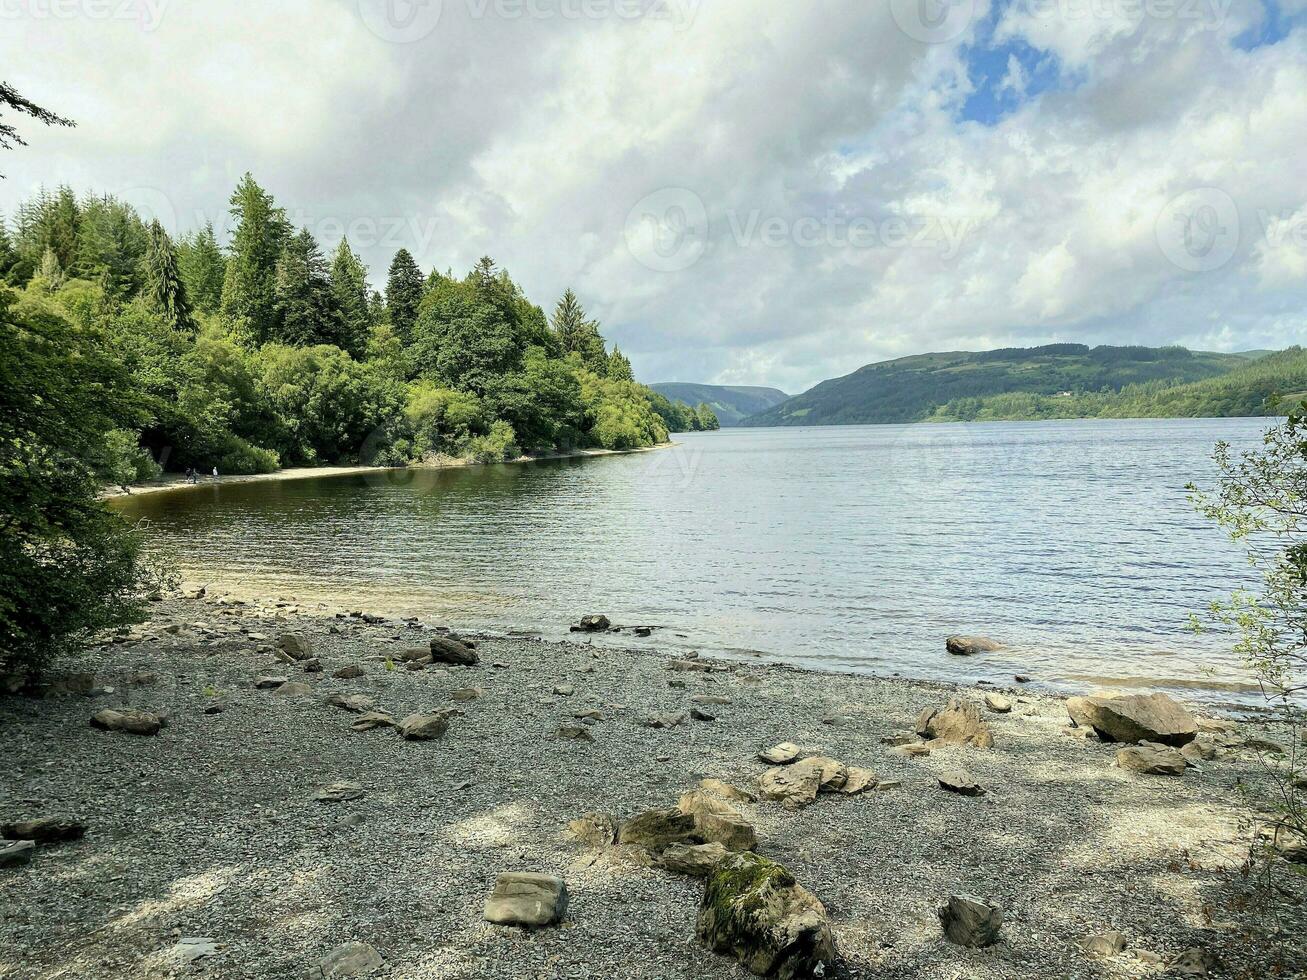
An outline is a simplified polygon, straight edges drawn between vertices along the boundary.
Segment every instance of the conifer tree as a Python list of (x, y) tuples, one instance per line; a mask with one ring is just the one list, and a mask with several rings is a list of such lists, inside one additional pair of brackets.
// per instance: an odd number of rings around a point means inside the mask
[(333, 303), (338, 314), (339, 334), (337, 345), (359, 360), (363, 357), (372, 324), (368, 293), (367, 272), (358, 256), (352, 251), (347, 240), (343, 238), (333, 256), (329, 277)]
[(610, 380), (619, 381), (633, 381), (634, 377), (631, 364), (628, 358), (620, 352), (615, 345), (607, 361), (607, 376)]
[(601, 376), (606, 375), (608, 368), (608, 357), (603, 339), (599, 331), (597, 322), (589, 319), (574, 292), (569, 288), (557, 305), (550, 322), (558, 338), (563, 353), (578, 353), (587, 368)]
[(276, 317), (271, 339), (293, 346), (309, 346), (319, 344), (337, 344), (340, 337), (339, 314), (334, 303), (328, 266), (312, 233), (306, 228), (289, 240), (276, 267), (274, 292)]
[(392, 326), (400, 338), (406, 341), (412, 336), (412, 330), (424, 291), (423, 277), (417, 264), (407, 249), (401, 248), (396, 254), (389, 268), (386, 291), (386, 304)]
[(228, 317), (245, 320), (253, 337), (261, 343), (278, 331), (277, 269), (283, 250), (291, 236), (291, 230), (282, 209), (276, 206), (272, 197), (247, 172), (232, 195), (230, 212), (237, 223), (225, 272), (221, 308)]
[(147, 305), (159, 313), (175, 328), (189, 333), (194, 332), (195, 327), (184, 283), (178, 265), (177, 255), (169, 237), (158, 220), (153, 220), (148, 228), (148, 244), (144, 264), (144, 279), (141, 294)]
[(221, 306), (226, 260), (217, 243), (213, 227), (211, 222), (193, 234), (182, 239), (177, 248), (179, 269), (189, 297), (195, 309), (205, 313), (216, 313)]

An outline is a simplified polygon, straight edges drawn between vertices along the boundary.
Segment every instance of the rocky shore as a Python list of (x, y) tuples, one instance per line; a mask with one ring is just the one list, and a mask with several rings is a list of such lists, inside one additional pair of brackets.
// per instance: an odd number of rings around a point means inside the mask
[(1307, 881), (1280, 858), (1269, 888), (1246, 865), (1257, 824), (1244, 792), (1256, 797), (1285, 734), (1263, 723), (1197, 718), (1170, 702), (1068, 701), (1025, 691), (1009, 677), (977, 690), (668, 655), (517, 637), (463, 637), (438, 624), (398, 621), (282, 600), (253, 603), (194, 593), (155, 604), (151, 620), (70, 662), (35, 690), (0, 695), (0, 834), (15, 843), (0, 846), (0, 978), (491, 978), (740, 978), (747, 975), (904, 978), (1292, 977), (1306, 971)]

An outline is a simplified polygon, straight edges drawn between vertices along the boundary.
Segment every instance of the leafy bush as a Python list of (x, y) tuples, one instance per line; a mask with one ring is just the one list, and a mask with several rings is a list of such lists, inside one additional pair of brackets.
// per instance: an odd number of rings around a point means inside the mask
[(491, 426), (488, 434), (469, 439), (463, 454), (472, 462), (483, 463), (504, 462), (515, 458), (520, 455), (520, 450), (516, 443), (516, 436), (511, 425), (503, 421), (496, 421)]
[(139, 434), (123, 429), (116, 429), (106, 433), (106, 469), (104, 475), (110, 483), (122, 486), (158, 479), (163, 471), (149, 452), (139, 445)]

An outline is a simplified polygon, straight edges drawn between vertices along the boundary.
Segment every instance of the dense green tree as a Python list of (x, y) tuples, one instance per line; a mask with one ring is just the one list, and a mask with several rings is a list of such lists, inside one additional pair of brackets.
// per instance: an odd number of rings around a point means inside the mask
[(53, 292), (59, 289), (65, 282), (67, 278), (56, 254), (53, 249), (47, 248), (42, 258), (37, 276), (33, 281), (38, 283), (46, 292)]
[(226, 260), (217, 242), (211, 221), (192, 234), (181, 239), (177, 247), (178, 264), (185, 287), (195, 310), (208, 314), (216, 313), (220, 309), (226, 268)]
[(551, 320), (551, 325), (563, 352), (578, 354), (587, 368), (601, 376), (606, 374), (608, 366), (608, 354), (597, 322), (590, 319), (573, 291), (569, 288), (557, 305)]
[(421, 301), (425, 291), (424, 281), (419, 267), (407, 249), (401, 248), (395, 255), (389, 268), (386, 290), (386, 304), (391, 324), (400, 338), (406, 342), (411, 338), (414, 324), (417, 318)]
[(630, 361), (622, 354), (618, 348), (614, 347), (608, 358), (606, 368), (606, 375), (613, 380), (620, 381), (634, 381), (634, 376)]
[(14, 247), (4, 217), (0, 214), (0, 286), (7, 281), (11, 271), (18, 262), (19, 258), (17, 251)]
[(148, 230), (133, 207), (108, 195), (86, 199), (80, 210), (74, 264), (65, 267), (73, 277), (102, 283), (108, 294), (118, 299), (128, 299), (141, 288), (144, 262), (149, 242)]
[(716, 415), (707, 403), (701, 403), (694, 411), (695, 431), (716, 431), (721, 427)]
[(367, 271), (358, 257), (351, 249), (346, 238), (342, 239), (333, 256), (329, 273), (330, 287), (339, 327), (337, 344), (356, 358), (362, 358), (366, 350), (372, 319), (368, 292)]
[(278, 263), (293, 234), (282, 209), (276, 206), (272, 197), (247, 172), (232, 195), (230, 212), (236, 223), (225, 273), (221, 304), (222, 313), (240, 322), (256, 341), (263, 342), (278, 335), (279, 303), (277, 284)]
[(22, 258), (26, 259), (33, 272), (37, 270), (46, 252), (51, 250), (58, 260), (62, 270), (70, 271), (74, 269), (78, 256), (78, 234), (82, 216), (80, 207), (72, 190), (64, 185), (53, 195), (42, 189), (35, 199), (21, 203), (16, 213), (16, 246)]
[(139, 542), (127, 525), (96, 500), (101, 482), (111, 467), (105, 437), (131, 409), (126, 393), (131, 384), (120, 366), (106, 353), (96, 333), (79, 329), (44, 305), (30, 304), (19, 310), (13, 293), (0, 289), (0, 524), (0, 668), (36, 668), (98, 630), (131, 622), (140, 616), (144, 570), (139, 557)]
[(275, 342), (295, 346), (310, 346), (326, 343), (339, 345), (341, 332), (339, 311), (336, 306), (328, 266), (312, 233), (306, 228), (286, 242), (276, 268), (275, 283), (276, 319), (270, 335)]
[(194, 332), (195, 326), (185, 286), (179, 269), (177, 255), (170, 238), (156, 219), (148, 227), (148, 241), (144, 265), (141, 295), (147, 306), (159, 313), (173, 328), (187, 332)]

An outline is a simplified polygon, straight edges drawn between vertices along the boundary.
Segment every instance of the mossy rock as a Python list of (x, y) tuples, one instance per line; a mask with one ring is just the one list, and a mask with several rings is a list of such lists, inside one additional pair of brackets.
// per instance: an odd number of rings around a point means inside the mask
[(733, 957), (754, 975), (788, 980), (822, 975), (836, 959), (836, 950), (825, 907), (817, 898), (799, 885), (785, 867), (747, 851), (726, 857), (708, 881), (700, 912), (696, 934), (699, 941), (715, 952)]

